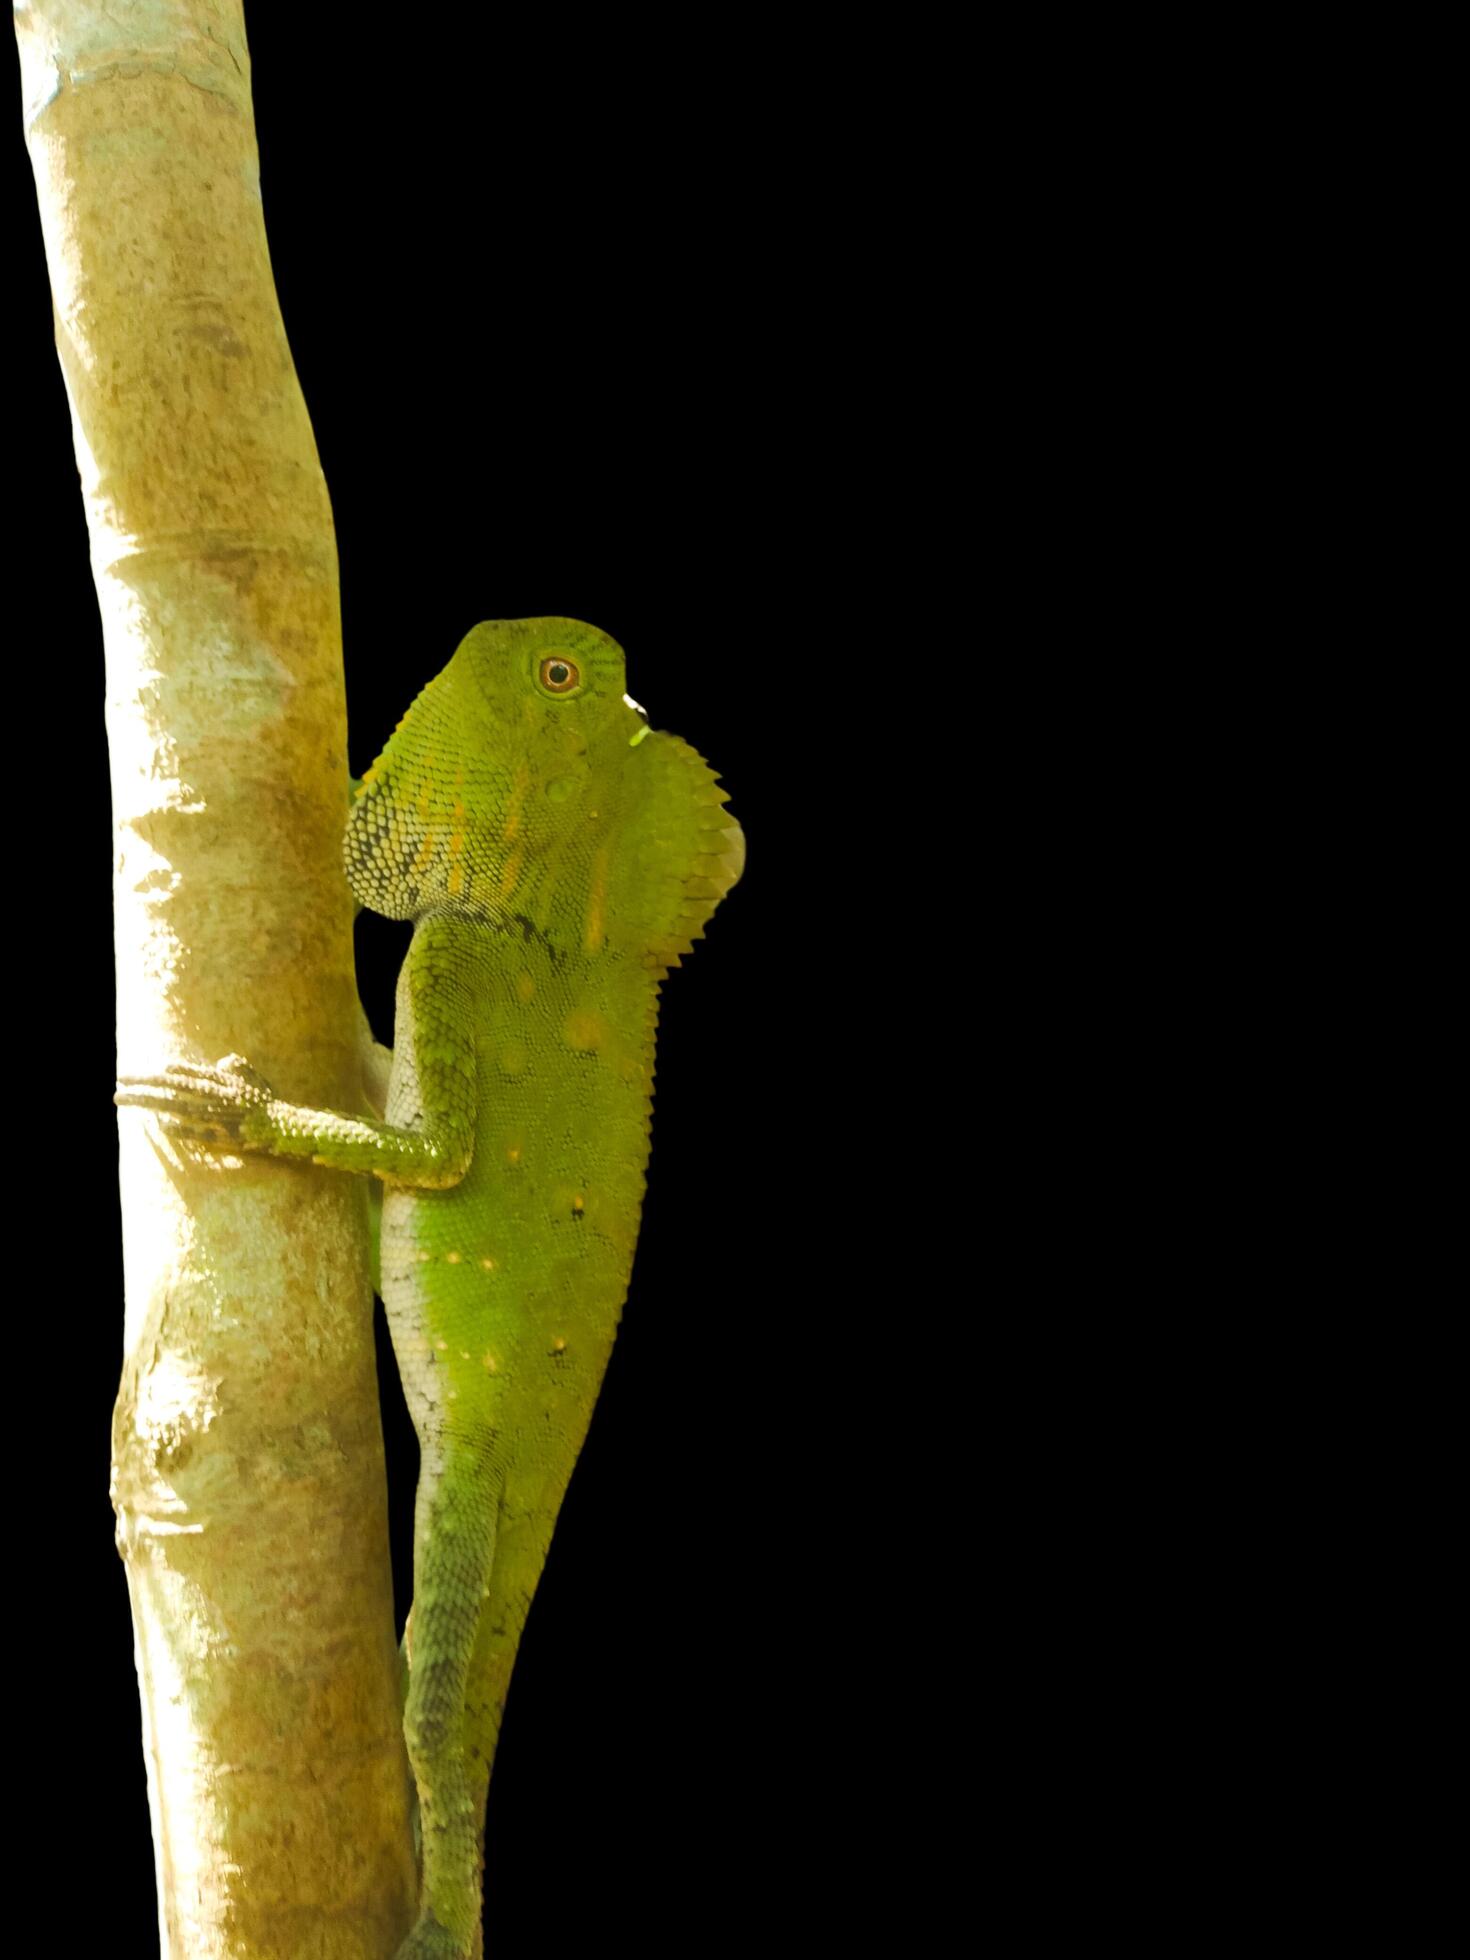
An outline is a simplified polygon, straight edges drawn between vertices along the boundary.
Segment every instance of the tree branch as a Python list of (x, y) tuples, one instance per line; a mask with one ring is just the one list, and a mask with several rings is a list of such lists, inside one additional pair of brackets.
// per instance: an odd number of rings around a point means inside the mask
[[(266, 249), (242, 16), (233, 0), (37, 0), (18, 11), (25, 110), (105, 639), (114, 821), (119, 1068), (125, 1073), (242, 1050), (260, 1062), (284, 1095), (315, 1106), (360, 1103), (350, 901), (339, 868), (347, 779), (335, 540), (325, 486), (281, 321)], [(321, 1170), (254, 1157), (228, 1167), (163, 1146), (139, 1112), (120, 1117), (126, 1280), (125, 1362), (114, 1428), (114, 1498), (133, 1605), (165, 1956), (388, 1956), (413, 1917), (415, 1882), (399, 1714), (362, 1189)]]

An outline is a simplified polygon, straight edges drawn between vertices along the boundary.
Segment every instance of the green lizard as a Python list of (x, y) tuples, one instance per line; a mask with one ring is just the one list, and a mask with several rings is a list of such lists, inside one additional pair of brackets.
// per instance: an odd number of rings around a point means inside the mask
[(154, 1112), (166, 1132), (219, 1149), (269, 1152), (382, 1179), (379, 1287), (420, 1448), (405, 1737), (420, 1802), (420, 1914), (398, 1960), (461, 1960), (473, 1951), (480, 1922), (486, 1792), (510, 1671), (564, 1493), (590, 1421), (629, 1281), (647, 1165), (658, 988), (741, 873), (745, 842), (706, 763), (678, 737), (655, 730), (626, 695), (622, 649), (599, 630), (566, 618), (478, 624), (415, 701), (356, 791), (344, 836), (347, 877), (360, 904), (415, 925), (397, 988), (395, 1041), (383, 1121), (282, 1103), (240, 1056), (120, 1081), (116, 1101)]

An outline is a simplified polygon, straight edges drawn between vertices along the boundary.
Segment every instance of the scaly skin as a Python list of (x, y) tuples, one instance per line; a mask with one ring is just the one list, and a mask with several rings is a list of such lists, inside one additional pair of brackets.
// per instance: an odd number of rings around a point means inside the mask
[(590, 1421), (629, 1281), (647, 1164), (658, 987), (741, 872), (744, 841), (706, 764), (679, 738), (652, 730), (625, 697), (622, 650), (583, 623), (549, 618), (477, 625), (413, 705), (355, 795), (344, 842), (348, 877), (361, 904), (416, 924), (397, 992), (397, 1033), (383, 1121), (282, 1103), (240, 1057), (123, 1081), (116, 1100), (154, 1111), (167, 1132), (218, 1148), (268, 1151), (382, 1179), (381, 1291), (420, 1448), (405, 1735), (421, 1807), (422, 1879), (419, 1919), (398, 1960), (467, 1960), (478, 1938), (485, 1797), (511, 1668), (563, 1496)]

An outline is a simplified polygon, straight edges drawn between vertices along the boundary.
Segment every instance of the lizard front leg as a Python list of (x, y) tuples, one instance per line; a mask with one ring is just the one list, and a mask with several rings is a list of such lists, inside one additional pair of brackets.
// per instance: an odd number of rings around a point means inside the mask
[(178, 1063), (153, 1076), (120, 1077), (113, 1101), (123, 1107), (139, 1107), (154, 1114), (165, 1133), (223, 1152), (247, 1151), (308, 1160), (328, 1168), (349, 1171), (419, 1188), (443, 1188), (458, 1182), (468, 1165), (473, 1141), (473, 1112), (448, 1109), (421, 1130), (410, 1130), (348, 1112), (295, 1105), (279, 1098), (242, 1056), (230, 1055), (214, 1065)]
[(462, 1179), (473, 1151), (477, 1088), (473, 1017), (466, 979), (444, 955), (444, 933), (425, 926), (416, 934), (405, 965), (406, 1005), (413, 1019), (423, 1120), (413, 1129), (345, 1111), (307, 1107), (282, 1100), (242, 1056), (229, 1055), (216, 1064), (177, 1063), (154, 1075), (120, 1077), (113, 1101), (152, 1112), (164, 1133), (222, 1152), (247, 1151), (308, 1160), (319, 1165), (423, 1189), (447, 1188)]

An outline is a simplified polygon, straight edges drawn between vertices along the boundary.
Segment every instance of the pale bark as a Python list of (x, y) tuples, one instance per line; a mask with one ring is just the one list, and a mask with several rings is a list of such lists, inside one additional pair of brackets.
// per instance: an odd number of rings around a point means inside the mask
[[(312, 1106), (359, 1106), (350, 908), (339, 860), (346, 795), (345, 717), (334, 536), (326, 489), (284, 334), (267, 256), (241, 9), (225, 0), (34, 0), (18, 9), (24, 101), (105, 639), (113, 802), (120, 1073), (243, 1052), (285, 1098)], [(162, 1952), (171, 1959), (390, 1955), (413, 1918), (415, 1883), (396, 1686), (382, 1453), (372, 1349), (363, 1188), (355, 1180), (258, 1156), (222, 1165), (163, 1142), (147, 1117), (129, 1109), (119, 1121), (126, 1278), (125, 1360), (114, 1433), (114, 1497), (132, 1599), (158, 1874)], [(146, 1929), (116, 1927), (118, 1951), (142, 1950)]]

